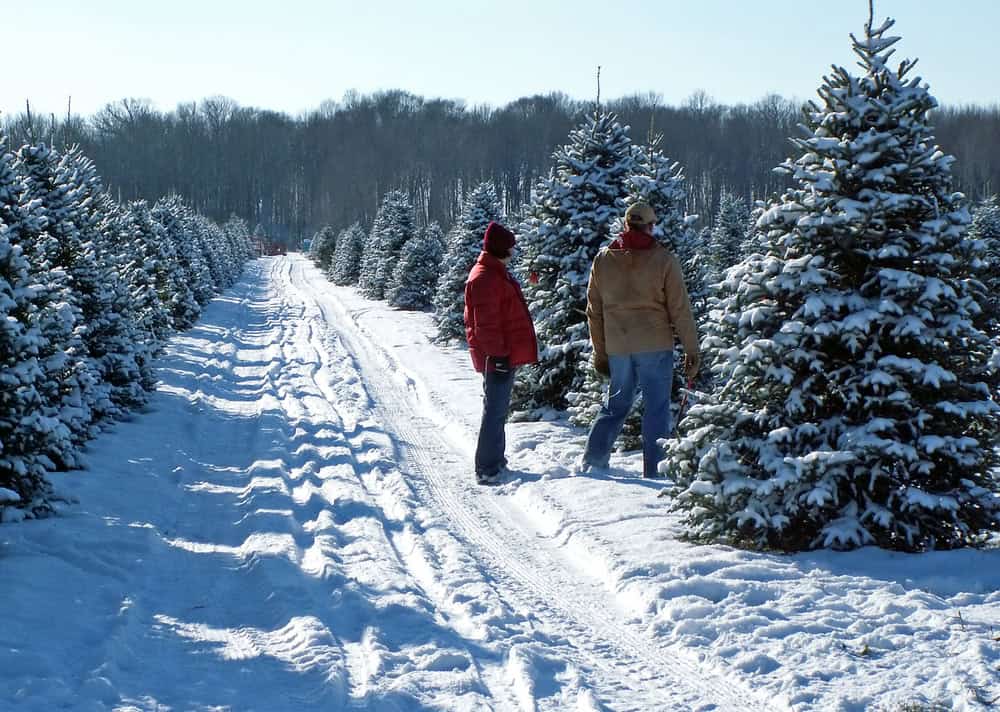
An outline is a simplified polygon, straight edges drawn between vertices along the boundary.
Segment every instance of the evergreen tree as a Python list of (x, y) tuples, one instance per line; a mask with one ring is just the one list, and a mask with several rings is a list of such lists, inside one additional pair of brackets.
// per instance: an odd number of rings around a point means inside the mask
[(804, 111), (805, 136), (792, 141), (801, 153), (781, 166), (799, 184), (769, 206), (760, 223), (766, 230), (767, 253), (750, 256), (727, 273), (720, 302), (708, 323), (707, 357), (722, 386), (712, 398), (693, 407), (681, 425), (682, 437), (669, 443), (666, 467), (677, 477), (674, 505), (683, 510), (693, 538), (793, 550), (824, 546), (850, 548), (871, 543), (908, 551), (963, 546), (998, 528), (997, 406), (991, 399), (999, 377), (986, 368), (992, 345), (979, 326), (984, 320), (967, 278), (975, 267), (965, 234), (970, 216), (951, 187), (950, 158), (934, 145), (927, 114), (937, 105), (906, 60), (894, 71), (886, 63), (898, 38), (886, 35), (893, 22), (876, 27), (870, 20), (861, 39), (851, 38), (866, 74), (859, 77), (837, 67), (818, 91), (823, 104), (810, 103)]
[(361, 259), (367, 237), (359, 222), (355, 222), (338, 236), (335, 250), (329, 274), (335, 284), (343, 286), (357, 284), (361, 267)]
[(741, 259), (749, 256), (755, 253), (766, 251), (767, 245), (766, 229), (762, 229), (759, 225), (760, 220), (767, 210), (767, 204), (763, 201), (756, 201), (752, 209), (750, 210), (749, 217), (745, 231), (746, 236), (743, 249), (741, 255)]
[(254, 244), (247, 221), (235, 215), (231, 215), (229, 219), (221, 226), (221, 230), (226, 236), (228, 242), (231, 246), (232, 253), (234, 257), (234, 274), (237, 279), (242, 272), (245, 262), (255, 256)]
[(706, 266), (708, 283), (713, 284), (721, 280), (724, 271), (741, 260), (746, 238), (746, 228), (749, 216), (743, 200), (726, 190), (721, 193), (719, 208), (706, 245)]
[(402, 247), (415, 231), (415, 217), (414, 210), (408, 196), (402, 191), (394, 190), (386, 193), (374, 220), (370, 237), (363, 254), (359, 286), (365, 297), (372, 299), (383, 299), (394, 269), (399, 259)]
[[(628, 179), (628, 205), (637, 202), (646, 202), (654, 209), (657, 219), (653, 234), (656, 239), (677, 255), (682, 264), (689, 256), (684, 249), (691, 243), (690, 226), (698, 217), (686, 215), (687, 192), (686, 181), (681, 165), (664, 154), (661, 147), (662, 137), (658, 135), (646, 146), (635, 146), (635, 171)], [(617, 218), (616, 231), (624, 231), (623, 214)]]
[[(701, 256), (691, 225), (698, 217), (686, 215), (687, 189), (682, 167), (663, 153), (661, 146), (662, 136), (655, 136), (647, 146), (633, 146), (635, 159), (634, 172), (628, 176), (626, 186), (628, 193), (626, 205), (641, 201), (652, 206), (658, 218), (652, 235), (663, 245), (677, 255), (685, 271), (685, 280), (692, 298), (692, 307), (697, 320), (701, 315), (700, 302), (702, 283), (700, 265)], [(593, 423), (605, 399), (605, 379), (591, 369), (587, 369), (582, 388), (567, 395), (571, 423), (587, 427)], [(642, 398), (639, 394), (622, 429), (621, 444), (624, 449), (632, 449), (641, 446), (641, 420)], [(623, 212), (612, 221), (612, 234), (621, 234), (625, 229)], [(682, 369), (674, 369), (674, 389), (685, 386)], [(589, 360), (590, 348), (585, 351)]]
[(63, 342), (64, 353), (56, 357), (63, 362), (55, 381), (50, 384), (53, 399), (58, 401), (59, 417), (70, 430), (77, 446), (96, 434), (94, 408), (101, 399), (100, 409), (110, 408), (110, 402), (105, 403), (98, 385), (100, 380), (88, 346), (92, 340), (89, 333), (94, 323), (102, 320), (110, 300), (98, 268), (94, 235), (81, 232), (88, 220), (79, 201), (81, 196), (57, 153), (48, 146), (22, 146), (17, 155), (13, 168), (21, 177), (24, 187), (21, 199), (24, 203), (36, 202), (47, 237), (36, 245), (41, 250), (29, 255), (29, 260), (40, 259), (65, 276), (65, 293), (69, 302), (63, 306), (63, 317), (71, 330), (68, 340)]
[(219, 263), (222, 276), (222, 281), (219, 287), (220, 291), (231, 287), (237, 280), (242, 269), (242, 262), (240, 258), (238, 247), (230, 235), (220, 226), (207, 218), (203, 218), (202, 226), (206, 236), (206, 240)]
[(489, 222), (503, 222), (502, 207), (492, 182), (484, 182), (475, 187), (467, 196), (460, 217), (448, 234), (446, 251), (436, 292), (434, 296), (434, 317), (440, 341), (465, 340), (464, 316), (464, 291), (467, 278), (481, 251), (484, 234)]
[(71, 189), (75, 205), (69, 216), (80, 236), (87, 259), (79, 261), (75, 270), (79, 275), (73, 284), (86, 328), (83, 335), (88, 359), (97, 378), (92, 406), (95, 421), (122, 417), (128, 409), (145, 402), (138, 366), (133, 351), (135, 334), (128, 317), (128, 294), (118, 277), (114, 255), (105, 242), (102, 225), (112, 209), (111, 200), (106, 193), (93, 163), (76, 149), (70, 149), (59, 161), (60, 180)]
[(313, 236), (310, 246), (310, 256), (317, 266), (325, 272), (330, 269), (332, 260), (337, 244), (337, 236), (333, 226), (327, 225), (320, 230)]
[(172, 327), (178, 330), (186, 330), (192, 327), (200, 316), (201, 307), (198, 301), (195, 285), (204, 268), (201, 257), (196, 250), (192, 249), (187, 221), (179, 198), (171, 198), (158, 200), (151, 210), (151, 216), (162, 229), (162, 233), (169, 243), (169, 249), (164, 254), (171, 294), (169, 303)]
[[(168, 276), (159, 247), (165, 240), (162, 227), (152, 217), (146, 201), (134, 201), (117, 211), (110, 234), (115, 249), (121, 256), (121, 277), (128, 285), (132, 298), (132, 321), (136, 325), (139, 338), (148, 349), (148, 356), (144, 361), (155, 358), (172, 328), (172, 320), (169, 308), (171, 294)], [(145, 383), (150, 389), (153, 384)]]
[(191, 216), (192, 235), (196, 244), (200, 246), (203, 260), (207, 266), (210, 279), (211, 289), (208, 298), (227, 287), (230, 282), (230, 274), (221, 249), (221, 236), (216, 226), (203, 216), (195, 214)]
[(46, 454), (51, 449), (48, 436), (52, 430), (43, 412), (42, 394), (46, 375), (37, 355), (47, 350), (44, 338), (32, 322), (33, 304), (29, 266), (19, 247), (11, 243), (8, 227), (0, 221), (0, 489), (0, 523), (21, 518), (26, 514), (38, 515), (50, 509), (51, 486), (46, 477)]
[(37, 358), (44, 375), (40, 382), (40, 410), (46, 433), (37, 433), (49, 467), (73, 467), (76, 463), (73, 425), (85, 422), (80, 404), (81, 386), (78, 378), (81, 368), (83, 347), (79, 329), (81, 316), (70, 289), (70, 278), (66, 271), (54, 264), (60, 252), (58, 241), (47, 231), (48, 219), (41, 201), (26, 198), (27, 188), (22, 172), (16, 169), (31, 147), (24, 147), (18, 153), (18, 158), (0, 151), (0, 220), (8, 226), (8, 239), (20, 248), (27, 261), (32, 288), (30, 299), (32, 304), (28, 326), (38, 331)]
[(187, 302), (187, 314), (181, 316), (181, 323), (191, 323), (200, 316), (201, 306), (208, 302), (215, 292), (212, 275), (206, 256), (206, 249), (194, 211), (184, 203), (178, 195), (159, 199), (155, 204), (152, 211), (153, 215), (166, 229), (173, 243), (175, 255), (197, 307)]
[(982, 295), (980, 299), (988, 318), (988, 330), (995, 340), (1000, 339), (1000, 203), (997, 196), (991, 196), (978, 206), (973, 214), (969, 234), (970, 239), (974, 240), (982, 254), (982, 258), (978, 275), (982, 283)]
[(403, 309), (414, 310), (423, 310), (431, 305), (435, 291), (443, 257), (442, 250), (441, 227), (435, 222), (418, 231), (402, 248), (399, 259), (386, 292), (386, 298), (389, 305)]
[(195, 273), (193, 288), (196, 301), (202, 306), (209, 302), (217, 291), (214, 259), (212, 253), (207, 244), (203, 228), (204, 224), (201, 217), (185, 206), (184, 221), (188, 238), (190, 242), (190, 257)]
[(553, 153), (553, 172), (538, 185), (527, 218), (520, 227), (522, 256), (519, 266), (520, 274), (528, 276), (525, 295), (535, 320), (540, 350), (536, 384), (519, 384), (514, 397), (518, 408), (547, 407), (565, 409), (568, 393), (582, 389), (589, 368), (588, 357), (590, 344), (585, 314), (587, 282), (592, 261), (612, 232), (612, 221), (624, 212), (628, 193), (628, 178), (635, 174), (635, 152), (627, 131), (611, 114), (598, 111), (570, 133), (568, 142)]

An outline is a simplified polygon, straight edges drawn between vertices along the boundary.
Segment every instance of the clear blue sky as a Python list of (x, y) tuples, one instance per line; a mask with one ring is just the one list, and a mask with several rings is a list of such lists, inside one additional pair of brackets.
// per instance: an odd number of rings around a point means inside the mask
[[(364, 93), (395, 87), (425, 96), (464, 99), (467, 103), (500, 105), (521, 96), (558, 90), (578, 99), (594, 97), (596, 66), (602, 66), (602, 97), (609, 98), (640, 92), (655, 92), (668, 104), (678, 104), (700, 88), (720, 102), (752, 101), (772, 91), (797, 99), (811, 98), (831, 63), (854, 66), (848, 34), (860, 32), (867, 17), (867, 0), (806, 3), (799, 0), (267, 0), (168, 0), (0, 0), (0, 46), (6, 61), (0, 88), (0, 112), (21, 112), (27, 97), (38, 112), (64, 112), (70, 95), (75, 113), (91, 114), (108, 102), (125, 97), (145, 97), (166, 111), (180, 103), (223, 94), (242, 104), (299, 114), (354, 89)], [(1000, 21), (1000, 0), (877, 0), (876, 17), (894, 16), (901, 40), (897, 57), (920, 57), (918, 71), (942, 103), (1000, 103), (1000, 61), (995, 43)]]

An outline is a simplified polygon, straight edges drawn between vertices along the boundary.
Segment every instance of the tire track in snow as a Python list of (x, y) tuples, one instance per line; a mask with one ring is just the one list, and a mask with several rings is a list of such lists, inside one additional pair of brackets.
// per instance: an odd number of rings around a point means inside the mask
[[(312, 323), (308, 318), (309, 340), (317, 354), (311, 373), (313, 384), (325, 395), (321, 401), (312, 401), (315, 417), (334, 417), (340, 419), (353, 436), (351, 466), (362, 489), (383, 511), (382, 527), (400, 565), (404, 566), (442, 617), (465, 639), (482, 640), (484, 636), (480, 626), (468, 624), (476, 615), (468, 616), (466, 608), (475, 607), (514, 627), (514, 636), (529, 639), (523, 632), (516, 630), (519, 618), (508, 610), (497, 612), (503, 605), (496, 593), (482, 590), (483, 582), (465, 572), (479, 570), (470, 557), (455, 556), (462, 546), (434, 522), (422, 522), (415, 501), (416, 495), (393, 459), (383, 456), (394, 448), (388, 436), (380, 444), (384, 455), (373, 460), (364, 453), (373, 433), (373, 403), (362, 381), (360, 366), (352, 354), (344, 349), (336, 335), (332, 335), (317, 306)], [(470, 659), (489, 690), (492, 700), (501, 710), (532, 709), (519, 706), (516, 694), (508, 680), (499, 678), (480, 654), (467, 650)], [(355, 672), (378, 669), (379, 647), (375, 638), (378, 632), (371, 628), (353, 651)], [(345, 394), (319, 378), (346, 370), (352, 375), (346, 382), (355, 384), (357, 392)], [(365, 708), (369, 679), (355, 674), (361, 680), (353, 683), (356, 687), (352, 707)], [(437, 663), (444, 669), (463, 662), (445, 655)], [(291, 298), (298, 303), (305, 301), (300, 294)], [(461, 572), (456, 583), (455, 571)]]
[[(394, 463), (378, 457), (378, 440), (389, 443), (389, 438), (372, 429), (370, 400), (362, 387), (361, 374), (350, 367), (344, 380), (344, 364), (334, 369), (329, 351), (338, 351), (338, 344), (331, 340), (317, 308), (311, 315), (306, 308), (295, 308), (299, 331), (297, 336), (282, 343), (281, 348), (292, 371), (301, 367), (290, 398), (284, 403), (290, 422), (301, 421), (342, 425), (348, 448), (345, 461), (366, 501), (372, 501), (371, 515), (377, 520), (378, 532), (368, 532), (362, 540), (388, 546), (392, 560), (411, 577), (430, 601), (435, 601), (433, 589), (434, 578), (421, 575), (428, 562), (420, 557), (426, 552), (421, 536), (413, 533), (421, 527), (410, 512), (399, 513), (401, 501), (413, 494)], [(368, 709), (377, 697), (379, 678), (385, 677), (382, 671), (386, 650), (379, 637), (385, 632), (371, 625), (356, 644), (346, 645), (351, 688), (351, 708)], [(446, 650), (433, 654), (421, 664), (433, 671), (460, 671), (470, 664), (475, 665), (476, 655), (467, 648), (458, 655)], [(307, 303), (299, 297), (284, 299), (286, 304), (299, 307)], [(343, 352), (336, 355), (354, 365), (349, 353)], [(279, 285), (290, 285), (290, 280), (274, 280)], [(483, 707), (481, 697), (474, 709)]]
[[(272, 709), (289, 704), (301, 707), (337, 705), (343, 695), (342, 650), (326, 624), (316, 614), (295, 615), (268, 605), (267, 594), (292, 583), (306, 601), (317, 602), (316, 586), (295, 576), (296, 550), (290, 526), (273, 531), (251, 520), (262, 512), (257, 498), (279, 503), (286, 496), (281, 479), (243, 463), (260, 453), (262, 424), (275, 419), (270, 369), (263, 363), (241, 376), (248, 364), (239, 351), (254, 351), (252, 330), (266, 343), (282, 339), (283, 307), (266, 299), (261, 280), (243, 280), (219, 301), (236, 305), (215, 305), (207, 320), (171, 342), (159, 364), (165, 365), (157, 406), (180, 417), (181, 444), (164, 443), (161, 453), (178, 462), (169, 501), (160, 507), (159, 515), (140, 530), (148, 545), (127, 586), (119, 621), (100, 653), (101, 664), (93, 678), (107, 689), (87, 694), (98, 696), (108, 709), (204, 709), (215, 708)], [(151, 662), (160, 669), (152, 685), (142, 671)], [(288, 439), (278, 423), (271, 447)], [(152, 474), (169, 464), (147, 458)], [(240, 666), (253, 666), (254, 675), (233, 674)], [(219, 448), (220, 433), (234, 449)], [(123, 444), (123, 454), (145, 446)], [(180, 397), (181, 405), (168, 400)], [(169, 426), (163, 436), (171, 439)]]
[[(690, 660), (682, 651), (665, 648), (613, 614), (614, 603), (600, 587), (581, 581), (565, 564), (562, 552), (549, 550), (535, 537), (525, 530), (501, 502), (471, 484), (472, 475), (440, 420), (428, 406), (429, 399), (391, 356), (368, 338), (335, 297), (325, 294), (323, 277), (301, 258), (289, 274), (290, 284), (303, 300), (314, 300), (330, 328), (339, 327), (338, 337), (362, 369), (375, 413), (391, 428), (408, 474), (416, 477), (414, 484), (425, 501), (453, 521), (460, 536), (471, 545), (484, 571), (530, 610), (548, 627), (570, 640), (579, 651), (571, 654), (581, 668), (588, 669), (600, 693), (618, 709), (697, 709), (764, 710), (770, 707), (751, 690), (724, 677), (719, 671)], [(530, 679), (520, 683), (530, 687)]]

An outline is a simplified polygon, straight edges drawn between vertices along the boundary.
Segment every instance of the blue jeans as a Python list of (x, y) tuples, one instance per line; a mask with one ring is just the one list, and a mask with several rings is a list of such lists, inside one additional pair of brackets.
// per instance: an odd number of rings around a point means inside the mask
[(475, 457), (475, 471), (477, 475), (490, 476), (497, 474), (506, 464), (505, 451), (505, 425), (508, 414), (516, 368), (511, 368), (507, 373), (502, 374), (491, 371), (484, 372), (483, 389), (483, 410)]
[(663, 457), (663, 452), (657, 441), (666, 437), (670, 430), (670, 400), (674, 355), (671, 350), (619, 355), (609, 355), (610, 381), (606, 400), (590, 431), (583, 459), (585, 465), (606, 466), (614, 443), (634, 402), (637, 388), (641, 391), (643, 398), (642, 432), (643, 450), (643, 477), (656, 476), (658, 463)]

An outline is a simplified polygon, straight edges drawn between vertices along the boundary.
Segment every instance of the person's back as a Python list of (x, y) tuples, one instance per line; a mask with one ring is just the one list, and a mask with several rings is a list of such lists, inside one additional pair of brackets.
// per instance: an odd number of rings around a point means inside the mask
[(603, 349), (610, 355), (674, 349), (674, 331), (689, 344), (696, 340), (695, 327), (689, 309), (685, 308), (687, 296), (679, 263), (676, 257), (662, 246), (655, 243), (648, 248), (630, 249), (614, 245), (602, 250), (594, 261), (588, 295), (589, 312), (600, 306), (604, 328), (592, 336), (603, 343)]
[(644, 477), (657, 477), (657, 464), (662, 455), (657, 441), (668, 434), (670, 426), (669, 410), (675, 331), (685, 347), (688, 376), (693, 377), (698, 367), (698, 344), (696, 330), (680, 265), (676, 257), (653, 239), (652, 232), (656, 220), (654, 211), (646, 203), (635, 203), (626, 213), (626, 232), (597, 255), (592, 266), (588, 288), (587, 314), (593, 348), (594, 368), (611, 379), (605, 403), (591, 429), (581, 463), (583, 470), (607, 466), (610, 452), (634, 400), (637, 388), (642, 390), (644, 403), (643, 424)]

